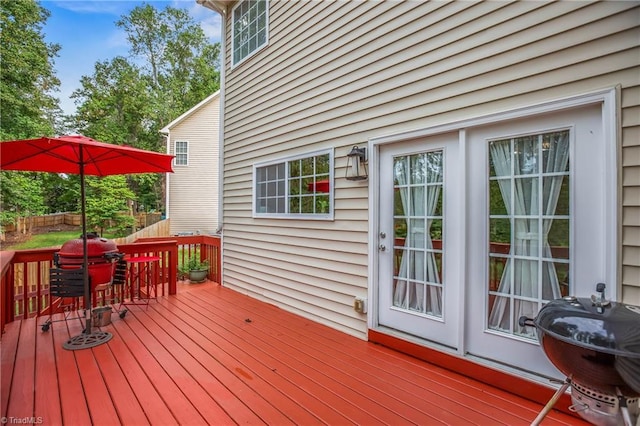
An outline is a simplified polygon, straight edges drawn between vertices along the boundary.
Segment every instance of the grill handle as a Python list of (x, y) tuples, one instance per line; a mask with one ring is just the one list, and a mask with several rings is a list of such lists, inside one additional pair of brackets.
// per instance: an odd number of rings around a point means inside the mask
[(518, 324), (522, 327), (528, 326), (529, 327), (535, 327), (535, 324), (533, 319), (525, 316), (521, 316), (518, 321)]

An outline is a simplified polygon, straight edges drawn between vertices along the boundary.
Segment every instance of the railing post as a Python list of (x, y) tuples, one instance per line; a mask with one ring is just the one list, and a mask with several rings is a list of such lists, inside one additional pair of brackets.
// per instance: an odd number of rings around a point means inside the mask
[(169, 295), (175, 295), (177, 292), (177, 280), (178, 248), (177, 241), (176, 243), (169, 251), (169, 278), (168, 285), (169, 283), (168, 292)]
[(14, 317), (14, 271), (12, 262), (15, 252), (11, 251), (2, 251), (0, 254), (0, 270), (1, 274), (0, 285), (0, 334), (3, 333), (6, 324), (13, 321)]
[(220, 284), (222, 284), (222, 263), (221, 259), (222, 253), (221, 241), (221, 237), (217, 237), (217, 244), (215, 247), (216, 270), (216, 279), (215, 281)]

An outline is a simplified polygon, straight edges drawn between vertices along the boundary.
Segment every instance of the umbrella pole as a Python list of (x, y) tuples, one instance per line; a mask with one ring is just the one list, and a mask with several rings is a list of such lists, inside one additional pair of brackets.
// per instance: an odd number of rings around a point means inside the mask
[(86, 226), (86, 203), (85, 188), (84, 155), (83, 148), (81, 145), (79, 154), (80, 164), (81, 205), (82, 234), (83, 244), (83, 276), (85, 300), (85, 319), (86, 327), (81, 334), (71, 338), (63, 344), (63, 348), (70, 350), (75, 350), (89, 348), (108, 342), (113, 336), (111, 333), (100, 331), (92, 333), (92, 312), (91, 289), (88, 267), (88, 248)]
[(81, 148), (80, 155), (80, 167), (81, 213), (82, 229), (83, 251), (83, 280), (86, 306), (85, 307), (85, 313), (86, 327), (83, 333), (91, 334), (92, 328), (92, 313), (91, 288), (89, 280), (88, 263), (88, 248), (86, 222), (86, 208), (85, 181), (84, 166), (83, 151)]

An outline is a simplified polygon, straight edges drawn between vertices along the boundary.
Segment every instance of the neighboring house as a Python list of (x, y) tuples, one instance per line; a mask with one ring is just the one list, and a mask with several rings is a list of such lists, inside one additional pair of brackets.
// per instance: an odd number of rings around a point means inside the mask
[(167, 216), (170, 220), (170, 231), (172, 235), (187, 233), (214, 234), (219, 228), (219, 155), (220, 151), (219, 136), (220, 92), (218, 91), (205, 99), (160, 130), (167, 137), (167, 153), (175, 155), (172, 175), (167, 175)]
[[(224, 285), (363, 339), (419, 345), (448, 354), (465, 365), (472, 362), (546, 383), (545, 377), (560, 377), (537, 344), (533, 330), (518, 326), (519, 316), (534, 317), (543, 304), (562, 295), (590, 296), (599, 282), (607, 283), (607, 298), (640, 306), (640, 1), (601, 2), (251, 1), (197, 0), (221, 14), (224, 28), (223, 129)], [(367, 149), (368, 180), (349, 180), (348, 156), (354, 146)]]

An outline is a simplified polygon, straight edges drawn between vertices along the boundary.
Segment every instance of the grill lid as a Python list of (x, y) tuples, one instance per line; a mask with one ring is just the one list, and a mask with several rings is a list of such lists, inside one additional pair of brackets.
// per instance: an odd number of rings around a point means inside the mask
[(611, 302), (604, 306), (594, 304), (592, 300), (585, 298), (566, 297), (551, 301), (540, 310), (534, 322), (539, 330), (565, 342), (589, 349), (620, 356), (640, 359), (640, 307), (621, 303)]
[[(88, 257), (100, 257), (107, 253), (112, 253), (117, 251), (117, 246), (114, 241), (103, 238), (94, 232), (87, 233), (87, 251)], [(81, 235), (78, 239), (70, 240), (64, 243), (59, 251), (59, 255), (65, 257), (83, 257), (83, 240)]]

